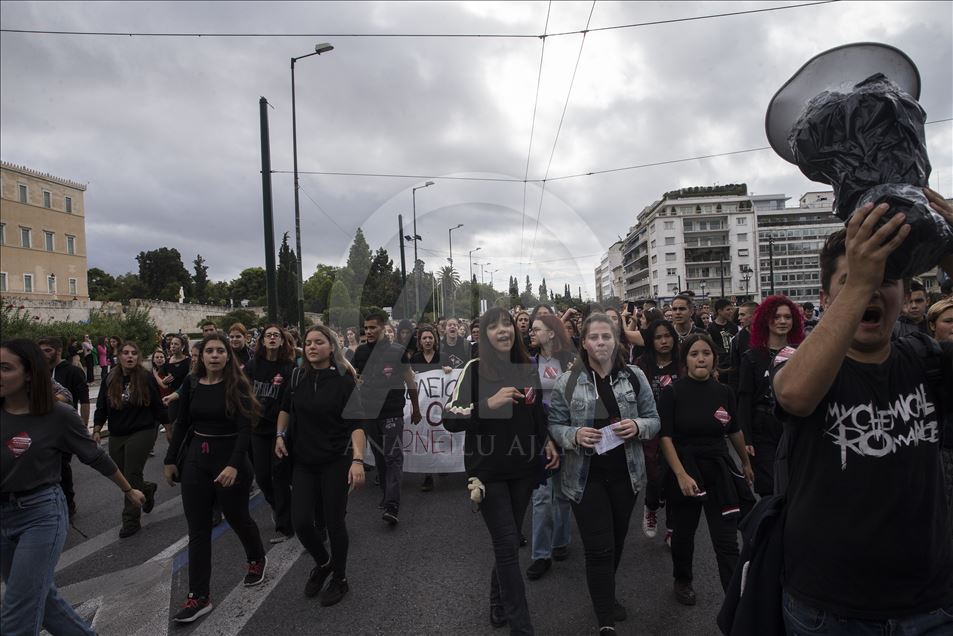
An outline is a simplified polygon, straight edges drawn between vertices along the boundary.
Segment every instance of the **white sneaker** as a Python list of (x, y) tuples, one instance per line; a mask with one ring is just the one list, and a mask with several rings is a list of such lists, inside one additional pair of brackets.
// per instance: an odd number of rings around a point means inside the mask
[(642, 528), (645, 535), (650, 538), (656, 537), (657, 533), (657, 513), (645, 507), (642, 522)]
[(666, 546), (670, 549), (671, 549), (672, 534), (672, 530), (667, 530), (665, 535), (664, 542)]

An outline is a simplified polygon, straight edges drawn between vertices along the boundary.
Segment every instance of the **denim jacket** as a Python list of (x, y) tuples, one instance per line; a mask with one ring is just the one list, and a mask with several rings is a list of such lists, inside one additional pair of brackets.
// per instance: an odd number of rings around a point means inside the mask
[[(584, 372), (580, 374), (572, 396), (571, 404), (567, 403), (565, 392), (570, 372), (565, 372), (558, 378), (552, 391), (548, 418), (550, 435), (556, 444), (566, 451), (562, 458), (560, 471), (562, 488), (567, 497), (577, 503), (581, 501), (588, 478), (591, 451), (578, 445), (575, 439), (576, 429), (593, 424), (597, 392), (591, 374)], [(640, 387), (637, 396), (625, 373), (617, 372), (610, 381), (620, 410), (621, 418), (634, 420), (638, 426), (638, 435), (624, 442), (627, 465), (633, 490), (637, 494), (645, 477), (645, 462), (640, 440), (649, 440), (656, 436), (660, 429), (660, 420), (651, 388), (645, 375), (639, 368), (629, 365), (630, 369), (638, 380)]]

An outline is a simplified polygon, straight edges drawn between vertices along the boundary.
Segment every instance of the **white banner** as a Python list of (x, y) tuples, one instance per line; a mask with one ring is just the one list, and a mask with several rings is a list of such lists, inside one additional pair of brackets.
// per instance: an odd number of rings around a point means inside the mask
[[(404, 455), (403, 471), (410, 473), (447, 473), (464, 471), (464, 449), (465, 433), (450, 433), (442, 425), (443, 408), (449, 401), (463, 369), (456, 369), (448, 373), (438, 370), (415, 374), (418, 393), (418, 404), (423, 418), (417, 425), (411, 422), (411, 408), (409, 399), (405, 405), (403, 436), (402, 440)], [(369, 445), (364, 456), (367, 463), (375, 463)]]

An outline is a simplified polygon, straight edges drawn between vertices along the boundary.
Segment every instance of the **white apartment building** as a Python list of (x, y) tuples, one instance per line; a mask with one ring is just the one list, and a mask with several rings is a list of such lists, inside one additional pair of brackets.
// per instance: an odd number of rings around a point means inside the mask
[(599, 265), (595, 270), (596, 300), (600, 303), (611, 297), (623, 298), (624, 294), (622, 262), (622, 250), (623, 241), (620, 240), (613, 244), (603, 256)]
[(638, 216), (636, 226), (631, 229), (622, 246), (623, 266), (625, 281), (625, 299), (637, 301), (649, 298), (668, 300), (681, 291), (693, 290), (698, 298), (759, 296), (757, 228), (753, 202), (745, 184), (700, 188), (686, 188), (666, 193), (662, 199), (645, 208)]
[(820, 282), (819, 253), (826, 239), (831, 234), (845, 225), (832, 211), (834, 196), (832, 191), (807, 192), (799, 198), (798, 207), (786, 207), (787, 197), (783, 195), (763, 195), (751, 197), (757, 216), (760, 259), (760, 297), (765, 297), (773, 293), (786, 295), (797, 303), (810, 302), (819, 305)]

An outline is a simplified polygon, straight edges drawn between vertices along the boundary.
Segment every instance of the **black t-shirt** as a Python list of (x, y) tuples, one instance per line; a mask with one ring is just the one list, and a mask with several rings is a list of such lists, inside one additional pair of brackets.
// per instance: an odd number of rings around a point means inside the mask
[(654, 357), (648, 355), (644, 355), (638, 359), (637, 364), (645, 374), (652, 390), (656, 405), (658, 405), (661, 392), (664, 388), (677, 380), (679, 376), (677, 363), (674, 359), (666, 365), (659, 366)]
[(705, 381), (699, 381), (687, 376), (662, 389), (659, 400), (658, 409), (661, 422), (660, 436), (671, 438), (676, 446), (681, 443), (705, 445), (714, 443), (725, 436), (740, 431), (735, 410), (735, 398), (731, 389), (711, 378)]
[(421, 373), (434, 370), (441, 369), (443, 365), (441, 354), (435, 352), (431, 361), (427, 361), (422, 350), (414, 353), (411, 358), (410, 363), (412, 370), (416, 373)]
[[(707, 333), (706, 330), (697, 326), (693, 323), (689, 323), (691, 324), (691, 329), (686, 333), (684, 335), (679, 332), (677, 327), (675, 327), (675, 332), (678, 337), (679, 341), (679, 345), (690, 335), (696, 333)], [(645, 336), (643, 333), (643, 339)], [(647, 344), (648, 342), (647, 338), (646, 340)]]
[(318, 465), (335, 460), (344, 455), (353, 453), (350, 445), (352, 432), (360, 427), (363, 415), (360, 392), (355, 390), (356, 384), (349, 373), (342, 374), (334, 367), (327, 369), (308, 371), (293, 389), (284, 392), (281, 410), (294, 415), (294, 421), (289, 432), (292, 459), (297, 463), (308, 465)]
[(362, 379), (362, 398), (366, 417), (373, 419), (383, 419), (403, 416), (406, 390), (403, 377), (407, 367), (404, 360), (405, 348), (398, 345), (391, 345), (383, 342), (361, 344), (357, 349), (354, 356), (353, 365)]
[[(148, 399), (149, 404), (134, 404), (130, 401), (135, 397), (130, 394), (130, 378), (117, 369), (107, 377), (107, 381), (99, 391), (94, 419), (94, 424), (100, 427), (108, 421), (111, 436), (129, 435), (144, 430), (154, 430), (157, 423), (168, 423), (168, 414), (161, 401), (158, 385), (150, 372), (141, 371), (146, 374), (145, 380), (149, 394)], [(117, 409), (111, 405), (108, 395), (112, 382), (121, 382), (123, 387), (122, 396), (122, 406)], [(145, 398), (137, 398), (136, 402), (146, 402)]]
[(294, 367), (290, 361), (273, 361), (257, 358), (252, 360), (246, 368), (252, 381), (253, 391), (262, 408), (262, 413), (256, 426), (252, 428), (252, 433), (274, 435), (276, 431), (276, 422), (284, 394)]
[(191, 359), (187, 356), (177, 363), (167, 362), (163, 368), (164, 373), (172, 375), (173, 380), (168, 387), (170, 391), (177, 391), (184, 381), (190, 371)]
[(90, 404), (89, 389), (85, 373), (80, 369), (66, 360), (62, 360), (55, 368), (51, 377), (71, 392), (73, 400), (72, 404), (74, 409), (80, 404)]
[(251, 426), (249, 420), (236, 408), (230, 417), (226, 408), (225, 381), (209, 385), (196, 381), (194, 386), (189, 382), (184, 383), (180, 398), (181, 402), (179, 417), (173, 430), (173, 439), (169, 446), (165, 460), (166, 465), (175, 464), (176, 454), (185, 439), (188, 428), (193, 428), (196, 434), (212, 436), (234, 436), (237, 440), (227, 465), (237, 468), (245, 464)]
[(458, 369), (463, 368), (470, 359), (470, 351), (471, 347), (470, 343), (458, 336), (456, 343), (452, 346), (443, 341), (441, 345), (441, 356), (443, 363), (453, 369)]
[(838, 615), (861, 619), (882, 620), (928, 612), (953, 605), (953, 541), (944, 497), (939, 449), (940, 426), (937, 396), (926, 380), (926, 366), (909, 343), (894, 341), (888, 360), (880, 364), (863, 364), (846, 357), (827, 395), (809, 417), (797, 417), (778, 412), (792, 423), (794, 439), (789, 461), (790, 469), (784, 537), (785, 587), (796, 599)]
[[(612, 373), (603, 378), (596, 373), (591, 375), (595, 377), (595, 382), (598, 398), (595, 405), (593, 428), (601, 429), (621, 420), (621, 412), (611, 384), (612, 378)], [(610, 476), (617, 476), (627, 480), (628, 471), (625, 453), (625, 444), (623, 443), (601, 455), (593, 453), (590, 463), (590, 471), (600, 471)]]
[(729, 355), (732, 341), (738, 332), (738, 327), (734, 323), (729, 321), (724, 325), (718, 325), (714, 320), (708, 325), (707, 332), (714, 342), (718, 363), (718, 367), (723, 368), (730, 366)]

